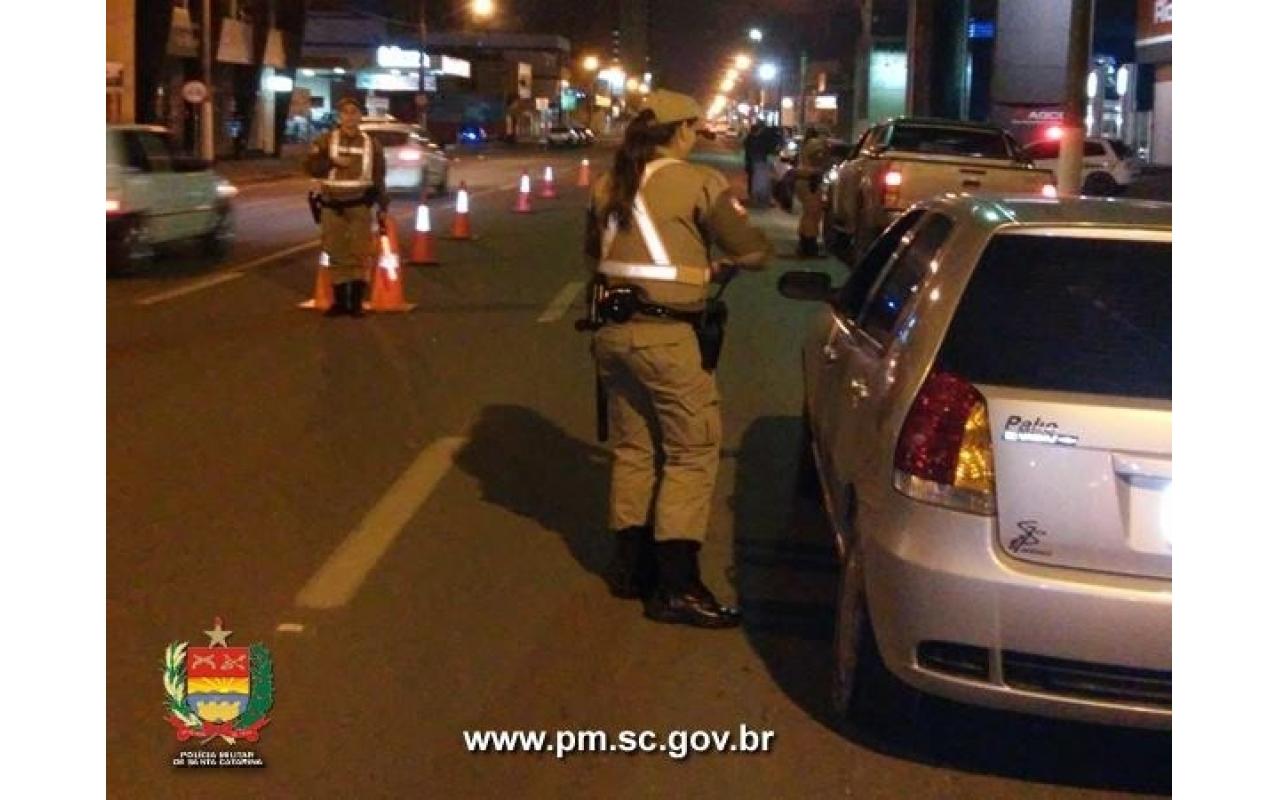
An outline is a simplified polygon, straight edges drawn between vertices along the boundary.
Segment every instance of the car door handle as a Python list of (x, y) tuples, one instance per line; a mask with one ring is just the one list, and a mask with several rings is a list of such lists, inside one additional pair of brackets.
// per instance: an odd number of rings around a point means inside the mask
[(850, 383), (850, 389), (855, 398), (860, 399), (866, 399), (869, 395), (869, 388), (867, 383), (863, 380), (854, 378)]

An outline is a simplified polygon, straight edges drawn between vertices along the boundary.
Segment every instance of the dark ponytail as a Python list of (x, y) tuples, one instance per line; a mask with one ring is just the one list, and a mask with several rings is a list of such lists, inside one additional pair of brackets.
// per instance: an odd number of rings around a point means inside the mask
[(603, 209), (603, 215), (606, 220), (612, 215), (616, 218), (619, 228), (625, 230), (630, 227), (633, 206), (646, 166), (654, 157), (656, 148), (671, 142), (682, 123), (657, 124), (654, 112), (650, 109), (643, 109), (628, 125), (624, 134), (624, 139), (616, 154), (611, 175), (608, 199)]

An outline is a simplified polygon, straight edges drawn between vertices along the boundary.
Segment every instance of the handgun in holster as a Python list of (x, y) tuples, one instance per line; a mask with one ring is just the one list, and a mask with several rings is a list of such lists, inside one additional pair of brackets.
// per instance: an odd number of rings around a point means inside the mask
[(314, 221), (317, 225), (321, 223), (322, 208), (323, 204), (319, 193), (315, 191), (309, 191), (307, 197), (307, 202)]

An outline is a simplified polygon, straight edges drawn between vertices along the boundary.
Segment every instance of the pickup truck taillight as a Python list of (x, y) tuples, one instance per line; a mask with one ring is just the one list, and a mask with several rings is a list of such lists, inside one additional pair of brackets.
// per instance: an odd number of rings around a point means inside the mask
[(900, 191), (903, 181), (903, 174), (894, 164), (890, 163), (887, 170), (882, 176), (881, 197), (881, 205), (886, 208), (897, 208), (900, 198)]
[(991, 515), (995, 513), (994, 462), (986, 402), (981, 393), (963, 378), (946, 372), (936, 372), (929, 375), (916, 397), (900, 432), (894, 459), (894, 486), (900, 492), (917, 500), (973, 513)]
[(119, 214), (122, 210), (122, 202), (117, 198), (108, 196), (106, 199), (106, 212), (108, 215)]
[(1040, 192), (1043, 197), (1055, 199), (1059, 196), (1055, 185), (1051, 183), (1046, 183), (1041, 188)]

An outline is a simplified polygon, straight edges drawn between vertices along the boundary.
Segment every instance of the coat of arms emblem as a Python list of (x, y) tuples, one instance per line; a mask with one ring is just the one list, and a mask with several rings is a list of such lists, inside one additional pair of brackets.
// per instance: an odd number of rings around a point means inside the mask
[(260, 731), (269, 721), (268, 713), (273, 705), (273, 674), (270, 653), (262, 643), (255, 643), (247, 647), (233, 647), (226, 643), (232, 631), (223, 629), (221, 617), (216, 617), (213, 630), (205, 631), (210, 640), (208, 647), (189, 647), (187, 642), (173, 642), (166, 648), (164, 662), (167, 720), (174, 728), (178, 741), (200, 738), (202, 744), (218, 737), (230, 745), (240, 739), (256, 743)]

